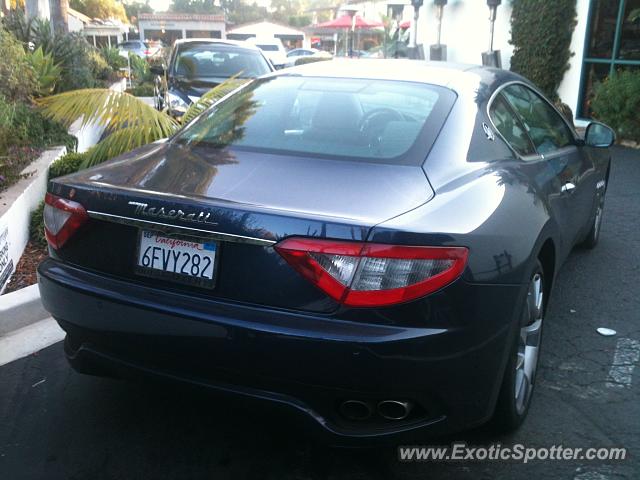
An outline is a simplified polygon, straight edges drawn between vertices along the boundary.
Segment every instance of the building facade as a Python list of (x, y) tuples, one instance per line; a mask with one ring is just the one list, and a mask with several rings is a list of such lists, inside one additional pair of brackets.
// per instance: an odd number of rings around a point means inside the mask
[(141, 40), (161, 40), (166, 45), (172, 45), (175, 40), (187, 38), (226, 38), (225, 20), (223, 15), (195, 14), (172, 13), (156, 13), (152, 14), (142, 13), (138, 19), (138, 26)]
[[(595, 85), (609, 75), (620, 69), (640, 69), (640, 0), (576, 0), (577, 20), (570, 47), (573, 55), (558, 91), (560, 98), (573, 109), (578, 125), (590, 117), (589, 103)], [(489, 50), (490, 38), (489, 9), (485, 0), (449, 0), (443, 10), (440, 33), (441, 43), (446, 45), (448, 61), (464, 63), (482, 64), (482, 52)], [(371, 20), (379, 21), (383, 15), (391, 18), (393, 10), (397, 19), (413, 28), (413, 9), (409, 0), (368, 1), (348, 3), (350, 8), (357, 7), (359, 15)], [(494, 49), (500, 50), (503, 68), (508, 69), (513, 50), (510, 40), (511, 0), (504, 0), (497, 10), (497, 16), (494, 26)], [(425, 0), (419, 11), (417, 26), (417, 43), (422, 45), (429, 58), (429, 46), (437, 43), (438, 31), (438, 9), (433, 0)]]

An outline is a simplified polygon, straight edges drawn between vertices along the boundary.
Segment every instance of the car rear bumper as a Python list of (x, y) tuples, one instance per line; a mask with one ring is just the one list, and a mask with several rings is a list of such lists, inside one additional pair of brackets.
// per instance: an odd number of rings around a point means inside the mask
[[(420, 432), (438, 435), (464, 429), (485, 422), (492, 413), (504, 369), (509, 335), (514, 334), (513, 320), (521, 289), (517, 286), (480, 286), (466, 284), (460, 280), (450, 287), (472, 292), (474, 318), (448, 320), (449, 328), (421, 328), (337, 320), (329, 316), (312, 315), (219, 302), (154, 288), (92, 273), (48, 259), (39, 266), (39, 284), (43, 303), (68, 334), (65, 349), (70, 362), (78, 371), (88, 370), (121, 376), (143, 374), (184, 381), (221, 391), (270, 401), (289, 406), (321, 427), (321, 431), (346, 439), (350, 437), (376, 437)], [(365, 400), (374, 408), (378, 401), (388, 399), (409, 400), (416, 405), (409, 418), (399, 421), (385, 420), (374, 414), (368, 421), (348, 421), (338, 413), (341, 402), (350, 399)], [(486, 312), (495, 312), (491, 319)]]

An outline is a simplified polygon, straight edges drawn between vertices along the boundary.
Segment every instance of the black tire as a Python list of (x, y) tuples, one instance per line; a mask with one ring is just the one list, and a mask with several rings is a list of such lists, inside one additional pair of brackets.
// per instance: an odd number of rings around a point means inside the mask
[(598, 243), (600, 234), (604, 208), (604, 194), (600, 194), (596, 201), (597, 203), (595, 212), (591, 221), (591, 226), (585, 238), (580, 245), (582, 248), (589, 249), (593, 249)]
[[(526, 417), (529, 409), (534, 388), (541, 343), (542, 329), (545, 309), (547, 292), (543, 268), (538, 259), (531, 274), (526, 298), (521, 313), (518, 327), (513, 337), (505, 372), (492, 421), (494, 429), (501, 433), (513, 432), (522, 424)], [(525, 328), (532, 328), (539, 319), (539, 325), (537, 332), (537, 344), (532, 373), (529, 379), (524, 372), (525, 358), (528, 358), (522, 344), (522, 333)], [(518, 397), (520, 389), (516, 390), (516, 386), (522, 387), (523, 380), (527, 382), (527, 392)], [(534, 288), (542, 293), (539, 301), (532, 292), (533, 284), (537, 285), (536, 278), (541, 283)], [(532, 312), (539, 310), (539, 314), (532, 318)], [(522, 371), (518, 370), (522, 362)], [(525, 340), (525, 347), (529, 344)]]

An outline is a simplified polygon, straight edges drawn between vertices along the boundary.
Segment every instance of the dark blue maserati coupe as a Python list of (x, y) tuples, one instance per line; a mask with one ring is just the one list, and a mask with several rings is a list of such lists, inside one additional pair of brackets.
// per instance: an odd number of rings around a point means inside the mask
[(44, 215), (51, 257), (38, 266), (42, 302), (67, 333), (64, 349), (72, 366), (81, 373), (121, 377), (149, 376), (191, 383), (217, 391), (283, 404), (320, 429), (342, 439), (408, 434), (440, 434), (462, 430), (491, 420), (502, 430), (516, 429), (525, 419), (533, 391), (547, 304), (558, 269), (574, 246), (594, 247), (599, 239), (614, 133), (601, 123), (590, 123), (583, 137), (530, 82), (510, 72), (473, 66), (394, 60), (354, 60), (317, 63), (262, 76), (227, 96), (171, 138), (146, 146), (107, 163), (49, 182)]

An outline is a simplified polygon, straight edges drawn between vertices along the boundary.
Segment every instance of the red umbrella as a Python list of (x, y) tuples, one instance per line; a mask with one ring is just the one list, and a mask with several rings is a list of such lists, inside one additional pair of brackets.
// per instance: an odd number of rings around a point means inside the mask
[(402, 29), (406, 29), (410, 28), (411, 24), (411, 21), (409, 20), (407, 20), (400, 23), (399, 26)]
[(313, 29), (341, 29), (352, 28), (352, 26), (358, 29), (362, 29), (382, 27), (384, 23), (364, 19), (356, 15), (353, 20), (352, 17), (348, 15), (344, 15), (333, 20), (325, 22), (312, 26)]

